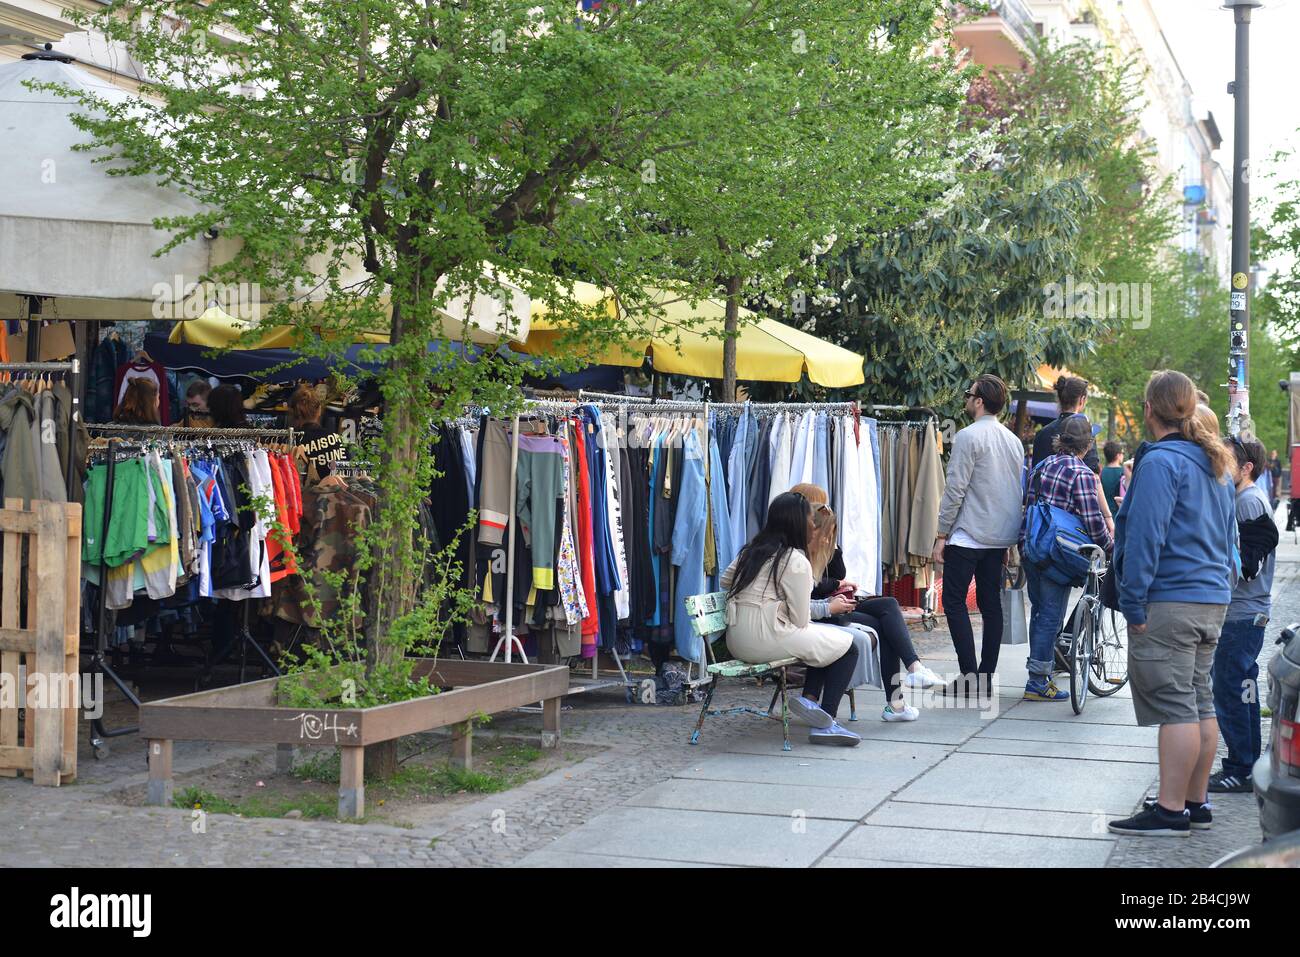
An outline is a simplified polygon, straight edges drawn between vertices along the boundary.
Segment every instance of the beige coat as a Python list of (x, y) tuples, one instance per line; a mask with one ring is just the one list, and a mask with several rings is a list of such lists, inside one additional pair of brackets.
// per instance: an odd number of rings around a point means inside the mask
[[(795, 550), (787, 553), (774, 591), (771, 576), (771, 561), (765, 564), (756, 578), (739, 593), (729, 598), (727, 604), (727, 648), (737, 659), (750, 663), (759, 663), (795, 656), (809, 665), (823, 667), (832, 664), (846, 653), (852, 642), (850, 632), (830, 624), (810, 622), (810, 599), (814, 583), (810, 564), (803, 552)], [(736, 571), (734, 560), (721, 576), (723, 590), (729, 590)]]

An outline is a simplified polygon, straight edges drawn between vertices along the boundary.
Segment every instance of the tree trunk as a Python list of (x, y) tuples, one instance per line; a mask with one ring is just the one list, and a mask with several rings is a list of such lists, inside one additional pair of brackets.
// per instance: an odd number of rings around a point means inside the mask
[[(376, 666), (396, 663), (404, 649), (387, 639), (393, 623), (413, 610), (415, 602), (414, 576), (404, 574), (404, 566), (413, 554), (413, 518), (404, 512), (402, 503), (412, 501), (416, 472), (416, 424), (412, 401), (390, 401), (386, 394), (383, 410), (386, 461), (379, 466), (384, 479), (380, 485), (374, 521), (380, 525), (367, 581), (368, 596), (365, 632), (367, 643), (367, 672), (372, 672)], [(365, 775), (374, 778), (391, 778), (398, 770), (396, 740), (365, 747)], [(390, 372), (394, 386), (409, 398), (420, 388), (418, 362), (396, 355)], [(403, 333), (403, 320), (400, 303), (394, 303), (389, 346), (396, 352)]]
[(739, 276), (733, 275), (725, 280), (727, 295), (725, 306), (724, 330), (727, 334), (723, 346), (723, 362), (722, 401), (730, 403), (736, 401), (737, 374), (737, 358), (736, 354), (737, 344), (734, 334), (738, 328), (739, 299), (741, 280)]
[(1115, 400), (1112, 399), (1108, 409), (1107, 420), (1107, 441), (1113, 441), (1115, 437), (1117, 415), (1116, 415)]

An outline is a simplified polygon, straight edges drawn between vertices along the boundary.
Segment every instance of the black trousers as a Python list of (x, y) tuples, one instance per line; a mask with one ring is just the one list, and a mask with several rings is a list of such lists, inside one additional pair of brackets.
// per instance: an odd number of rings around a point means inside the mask
[(803, 691), (803, 696), (814, 702), (818, 702), (823, 710), (833, 716), (837, 714), (838, 708), (847, 689), (858, 660), (858, 653), (856, 645), (850, 644), (846, 653), (830, 665), (823, 667), (807, 666)]
[[(961, 674), (983, 673), (993, 675), (997, 667), (1003, 629), (1003, 621), (1000, 596), (1002, 569), (1006, 548), (975, 549), (947, 544), (944, 551), (942, 604), (958, 659)], [(976, 585), (977, 604), (983, 619), (982, 652), (977, 664), (972, 624), (966, 606), (966, 598), (972, 577)]]
[(880, 638), (879, 657), (887, 694), (887, 701), (893, 702), (900, 687), (900, 674), (920, 659), (911, 640), (909, 631), (897, 601), (893, 597), (876, 596), (858, 600), (856, 610), (844, 616), (847, 620), (874, 628)]

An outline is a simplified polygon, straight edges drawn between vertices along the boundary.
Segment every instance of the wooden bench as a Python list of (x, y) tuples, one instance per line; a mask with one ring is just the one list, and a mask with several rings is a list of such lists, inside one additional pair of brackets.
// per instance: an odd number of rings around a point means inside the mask
[[(783, 751), (790, 751), (787, 668), (801, 663), (799, 658), (792, 657), (758, 663), (749, 663), (736, 660), (716, 662), (711, 643), (726, 631), (726, 596), (723, 591), (686, 597), (684, 606), (691, 618), (693, 631), (704, 643), (709, 661), (706, 671), (712, 676), (690, 743), (697, 744), (706, 718), (733, 714), (750, 713), (766, 718), (774, 717), (773, 710), (779, 697), (781, 704), (781, 719), (783, 731)], [(720, 678), (754, 678), (760, 680), (775, 676), (777, 686), (767, 710), (745, 706), (711, 710), (710, 706)], [(857, 721), (855, 696), (851, 688), (848, 693), (850, 705), (850, 721)]]

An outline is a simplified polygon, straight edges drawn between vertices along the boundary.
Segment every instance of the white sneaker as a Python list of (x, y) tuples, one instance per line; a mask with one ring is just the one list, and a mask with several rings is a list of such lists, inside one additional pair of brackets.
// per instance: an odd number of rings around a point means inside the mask
[(882, 713), (882, 720), (886, 722), (908, 722), (917, 720), (919, 716), (919, 711), (915, 707), (905, 704), (901, 710), (895, 710), (892, 706), (887, 706)]
[(943, 679), (925, 666), (921, 666), (916, 672), (910, 672), (905, 675), (902, 683), (905, 687), (927, 689), (943, 683)]

